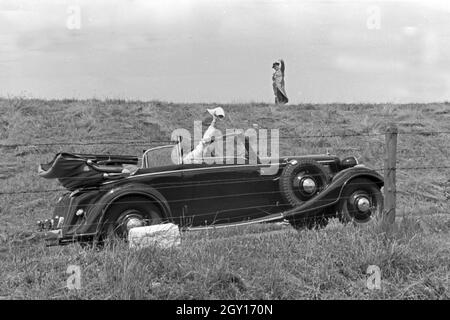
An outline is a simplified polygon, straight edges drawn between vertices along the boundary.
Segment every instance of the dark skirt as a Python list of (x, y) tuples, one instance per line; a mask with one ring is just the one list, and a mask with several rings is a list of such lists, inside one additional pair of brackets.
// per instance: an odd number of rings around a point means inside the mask
[(288, 101), (287, 95), (286, 97), (277, 87), (276, 94), (275, 103), (278, 104), (284, 104), (288, 103), (289, 99)]

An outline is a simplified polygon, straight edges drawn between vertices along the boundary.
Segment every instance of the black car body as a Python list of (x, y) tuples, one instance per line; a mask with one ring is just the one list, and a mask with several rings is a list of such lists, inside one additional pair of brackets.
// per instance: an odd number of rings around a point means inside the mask
[[(40, 175), (47, 178), (57, 178), (69, 191), (61, 197), (55, 207), (53, 218), (39, 223), (40, 228), (47, 232), (49, 243), (63, 243), (72, 241), (101, 239), (109, 234), (125, 236), (130, 227), (167, 222), (177, 224), (181, 229), (196, 230), (252, 223), (287, 220), (296, 227), (319, 225), (329, 217), (338, 215), (343, 220), (365, 223), (381, 212), (383, 179), (377, 172), (357, 163), (354, 157), (343, 159), (330, 155), (293, 156), (273, 159), (269, 165), (276, 166), (275, 173), (268, 176), (265, 172), (269, 166), (260, 162), (250, 163), (248, 155), (250, 151), (247, 144), (246, 157), (218, 163), (150, 165), (149, 156), (154, 151), (173, 148), (169, 145), (148, 150), (142, 158), (141, 165), (137, 169), (138, 157), (128, 156), (73, 154), (59, 154), (48, 164), (40, 166)], [(127, 166), (136, 167), (131, 172), (124, 170)]]

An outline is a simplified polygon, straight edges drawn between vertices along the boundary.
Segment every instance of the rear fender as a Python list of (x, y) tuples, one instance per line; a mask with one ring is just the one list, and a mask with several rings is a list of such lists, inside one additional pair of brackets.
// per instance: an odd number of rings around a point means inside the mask
[(161, 211), (163, 218), (172, 221), (172, 214), (168, 203), (162, 194), (152, 187), (143, 184), (135, 183), (131, 183), (115, 187), (107, 191), (97, 202), (99, 205), (94, 205), (91, 212), (89, 213), (89, 217), (86, 222), (89, 225), (96, 226), (95, 234), (98, 236), (102, 228), (106, 213), (113, 203), (118, 200), (125, 197), (138, 195), (149, 199), (149, 201), (154, 201)]
[(301, 205), (286, 212), (284, 217), (289, 217), (297, 215), (301, 215), (309, 213), (309, 212), (326, 208), (336, 205), (340, 200), (343, 191), (346, 185), (355, 178), (366, 178), (374, 182), (381, 188), (384, 184), (382, 176), (375, 171), (366, 167), (359, 166), (343, 170), (334, 176), (330, 184), (320, 193), (308, 201)]

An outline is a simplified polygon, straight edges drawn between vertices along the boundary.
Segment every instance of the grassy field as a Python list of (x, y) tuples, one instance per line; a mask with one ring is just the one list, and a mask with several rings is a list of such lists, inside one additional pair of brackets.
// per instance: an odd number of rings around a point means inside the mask
[[(33, 232), (36, 220), (50, 217), (53, 205), (62, 192), (11, 194), (0, 194), (0, 298), (11, 299), (73, 298), (90, 299), (233, 299), (450, 299), (450, 242), (449, 169), (428, 169), (422, 168), (449, 166), (450, 134), (414, 134), (420, 132), (450, 131), (450, 104), (370, 105), (351, 105), (347, 104), (279, 106), (253, 103), (244, 105), (221, 105), (228, 114), (220, 128), (250, 128), (256, 123), (262, 128), (278, 128), (281, 136), (294, 136), (299, 138), (280, 139), (280, 152), (283, 156), (329, 152), (341, 156), (356, 155), (360, 161), (374, 168), (382, 168), (384, 153), (384, 131), (388, 121), (396, 122), (401, 132), (398, 139), (398, 166), (418, 169), (399, 169), (397, 173), (398, 191), (396, 232), (392, 239), (387, 239), (373, 226), (357, 228), (332, 221), (326, 228), (316, 231), (296, 231), (289, 226), (275, 225), (260, 225), (197, 233), (183, 233), (181, 248), (168, 250), (152, 249), (129, 251), (125, 243), (113, 243), (103, 249), (83, 247), (77, 244), (61, 247), (46, 247)], [(38, 163), (48, 162), (58, 151), (141, 155), (156, 140), (168, 140), (173, 129), (184, 128), (193, 131), (193, 121), (204, 119), (206, 109), (217, 105), (205, 104), (190, 104), (184, 105), (161, 102), (78, 100), (49, 101), (16, 99), (0, 99), (0, 144), (22, 144), (17, 147), (0, 147), (0, 192), (59, 189), (57, 182), (37, 177)], [(82, 290), (68, 290), (66, 286), (68, 265), (80, 265), (82, 273)], [(369, 290), (366, 286), (368, 265), (378, 265), (381, 270), (381, 290)], [(148, 141), (148, 145), (134, 145), (128, 144), (66, 145), (62, 142), (131, 141)], [(301, 138), (306, 136), (344, 134), (364, 133), (369, 135), (325, 138)], [(59, 141), (63, 144), (47, 146), (35, 144)]]

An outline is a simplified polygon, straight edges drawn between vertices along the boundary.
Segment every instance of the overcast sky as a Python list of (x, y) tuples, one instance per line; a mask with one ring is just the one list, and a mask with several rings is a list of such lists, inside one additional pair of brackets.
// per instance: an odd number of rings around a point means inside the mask
[(0, 96), (20, 95), (48, 98), (118, 98), (150, 100), (155, 99), (178, 102), (273, 102), (271, 65), (274, 60), (282, 57), (286, 63), (286, 89), (291, 103), (318, 102), (407, 102), (450, 101), (450, 1), (382, 1), (218, 0), (85, 0), (28, 0), (0, 0)]

